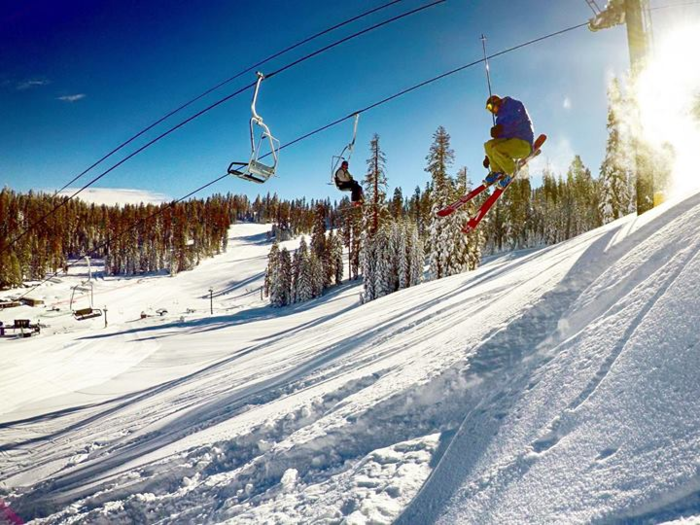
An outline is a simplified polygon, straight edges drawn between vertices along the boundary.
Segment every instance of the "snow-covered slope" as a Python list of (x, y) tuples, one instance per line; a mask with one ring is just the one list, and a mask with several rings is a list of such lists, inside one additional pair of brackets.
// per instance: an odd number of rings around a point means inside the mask
[[(259, 284), (267, 250), (263, 232), (248, 224), (232, 228), (232, 250), (188, 273), (141, 282), (120, 293), (111, 282), (100, 283), (106, 294), (123, 293), (123, 318), (76, 332), (71, 324), (39, 338), (1, 343), (6, 366), (0, 371), (0, 486), (6, 502), (22, 517), (38, 523), (387, 523), (497, 523), (656, 522), (700, 514), (699, 325), (700, 196), (635, 217), (629, 217), (556, 246), (497, 258), (472, 273), (427, 283), (360, 306), (357, 285), (346, 285), (311, 303), (275, 310), (240, 296), (242, 281), (253, 291)], [(133, 312), (169, 300), (170, 317), (134, 321)], [(218, 311), (209, 316), (207, 287), (221, 290)], [(185, 306), (196, 311), (180, 321)]]

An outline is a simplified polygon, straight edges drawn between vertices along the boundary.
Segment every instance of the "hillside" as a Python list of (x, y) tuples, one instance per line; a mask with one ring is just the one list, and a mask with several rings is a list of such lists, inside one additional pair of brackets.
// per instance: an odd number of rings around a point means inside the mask
[[(277, 310), (263, 305), (258, 294), (269, 244), (260, 225), (233, 226), (229, 252), (175, 277), (97, 281), (101, 297), (109, 303), (110, 326), (104, 330), (101, 317), (81, 324), (62, 314), (38, 338), (2, 341), (5, 364), (0, 375), (0, 494), (19, 516), (33, 523), (386, 523), (488, 523), (663, 522), (700, 514), (700, 440), (698, 364), (700, 195), (667, 204), (640, 217), (631, 216), (558, 245), (494, 258), (476, 271), (421, 285), (360, 306), (358, 285), (346, 285), (310, 303)], [(70, 295), (70, 279), (44, 293), (57, 303)], [(139, 319), (140, 311), (168, 308), (168, 315)], [(216, 292), (214, 316), (208, 313), (210, 285)], [(0, 312), (5, 322), (29, 312)]]

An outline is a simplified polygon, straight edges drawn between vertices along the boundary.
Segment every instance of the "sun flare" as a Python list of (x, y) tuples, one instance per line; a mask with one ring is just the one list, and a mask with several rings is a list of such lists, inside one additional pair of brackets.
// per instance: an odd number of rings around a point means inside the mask
[(700, 25), (695, 24), (680, 28), (658, 43), (653, 57), (638, 79), (636, 92), (644, 138), (659, 155), (670, 144), (675, 156), (671, 170), (672, 178), (669, 190), (669, 195), (683, 195), (700, 187), (700, 179), (696, 174), (698, 163), (697, 159), (700, 146), (700, 120), (697, 111), (700, 98)]

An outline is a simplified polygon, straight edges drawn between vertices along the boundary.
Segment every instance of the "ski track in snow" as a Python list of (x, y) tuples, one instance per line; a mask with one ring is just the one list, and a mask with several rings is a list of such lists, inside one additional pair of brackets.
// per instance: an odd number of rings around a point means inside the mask
[[(48, 335), (33, 340), (8, 342), (8, 366), (1, 372), (0, 495), (22, 517), (36, 523), (580, 523), (688, 521), (700, 513), (700, 440), (693, 414), (698, 413), (698, 301), (700, 196), (637, 217), (629, 217), (553, 247), (497, 257), (474, 272), (424, 284), (360, 306), (357, 284), (345, 285), (312, 302), (277, 310), (265, 306), (256, 295), (269, 246), (260, 225), (234, 225), (229, 252), (173, 278), (151, 278), (123, 288), (121, 281), (99, 283), (105, 297), (114, 297), (115, 320), (108, 330), (98, 330), (100, 320), (84, 328), (58, 317)], [(146, 304), (154, 309), (165, 303), (174, 311), (166, 317), (133, 321)], [(208, 287), (216, 283), (217, 314), (208, 317)], [(50, 292), (60, 299), (70, 287), (67, 281)], [(178, 311), (191, 304), (194, 311), (181, 323)]]

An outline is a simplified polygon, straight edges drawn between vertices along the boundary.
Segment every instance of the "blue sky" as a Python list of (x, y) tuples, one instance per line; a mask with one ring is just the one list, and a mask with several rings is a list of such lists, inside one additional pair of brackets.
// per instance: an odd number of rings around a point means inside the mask
[[(75, 0), (55, 2), (30, 0), (5, 8), (0, 19), (0, 183), (21, 191), (56, 189), (122, 141), (178, 105), (260, 59), (308, 35), (378, 5), (385, 0), (329, 1), (193, 1)], [(584, 21), (591, 15), (584, 0), (450, 0), (446, 3), (345, 44), (263, 83), (258, 110), (283, 143), (409, 86), (481, 57), (480, 33), (486, 33), (490, 53)], [(539, 132), (546, 132), (550, 138), (540, 164), (547, 162), (563, 170), (576, 152), (596, 174), (604, 152), (606, 115), (605, 87), (610, 75), (624, 73), (628, 66), (626, 35), (622, 27), (594, 34), (583, 28), (492, 61), (494, 91), (524, 100)], [(370, 136), (378, 132), (387, 158), (389, 184), (409, 192), (429, 179), (423, 168), (433, 132), (441, 124), (450, 132), (458, 166), (467, 165), (474, 179), (482, 178), (483, 141), (488, 137), (490, 115), (483, 109), (487, 91), (483, 68), (478, 66), (362, 115), (351, 171), (357, 176), (364, 174)], [(103, 178), (96, 187), (138, 189), (177, 197), (225, 172), (230, 161), (247, 159), (250, 93), (245, 93), (183, 128)], [(231, 177), (208, 191), (255, 194), (269, 190), (286, 198), (340, 196), (328, 185), (330, 156), (338, 153), (351, 137), (349, 122), (282, 152), (278, 177), (261, 187)], [(263, 68), (270, 72), (293, 58), (361, 28), (428, 1), (405, 0), (395, 6), (318, 41)], [(700, 10), (692, 7), (659, 11), (654, 20), (657, 36), (673, 27), (673, 21)], [(253, 73), (214, 93), (192, 109), (197, 110), (255, 79)], [(153, 132), (121, 154), (156, 136)]]

